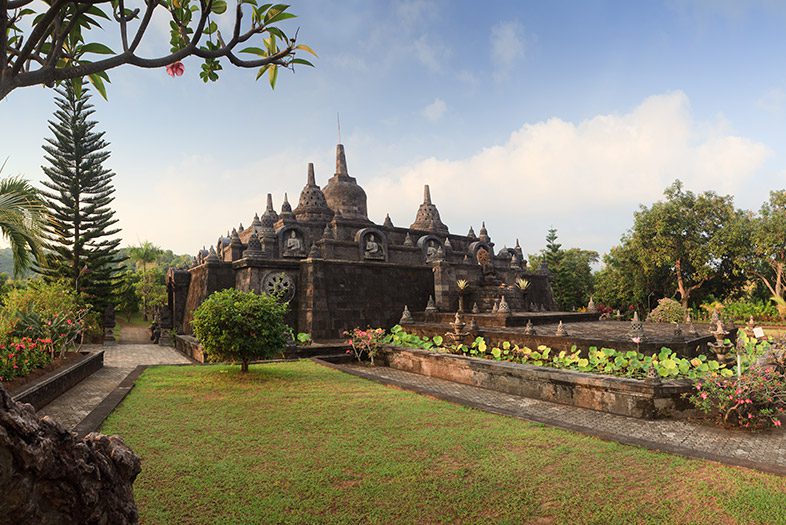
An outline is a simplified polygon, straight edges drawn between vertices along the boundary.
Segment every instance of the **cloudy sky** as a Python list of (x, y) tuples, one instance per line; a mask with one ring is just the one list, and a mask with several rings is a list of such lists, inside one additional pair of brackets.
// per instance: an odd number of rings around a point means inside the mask
[[(387, 212), (398, 227), (412, 224), (426, 182), (446, 224), (458, 234), (485, 221), (496, 245), (512, 245), (518, 236), (526, 254), (542, 249), (547, 228), (556, 227), (564, 245), (606, 252), (631, 225), (633, 211), (660, 198), (663, 189), (678, 177), (693, 191), (713, 190), (734, 196), (738, 206), (757, 210), (772, 189), (786, 188), (786, 4), (774, 1), (528, 2), (292, 0), (297, 19), (286, 27), (300, 29), (300, 40), (317, 50), (316, 68), (281, 73), (276, 91), (254, 80), (255, 71), (227, 69), (218, 83), (202, 84), (197, 60), (185, 60), (185, 76), (170, 79), (163, 70), (119, 69), (110, 72), (109, 102), (95, 98), (96, 118), (112, 145), (109, 166), (116, 172), (116, 208), (126, 245), (148, 240), (181, 253), (191, 253), (264, 208), (265, 194), (271, 192), (278, 208), (285, 191), (294, 205), (305, 182), (307, 162), (315, 162), (318, 183), (323, 184), (333, 174), (338, 112), (350, 172), (367, 191), (370, 218), (381, 223)], [(0, 160), (9, 157), (4, 175), (23, 175), (36, 181), (41, 177), (42, 149), (53, 107), (51, 90), (36, 87), (17, 90), (0, 103)], [(151, 57), (167, 49), (166, 21), (158, 20), (142, 52)]]

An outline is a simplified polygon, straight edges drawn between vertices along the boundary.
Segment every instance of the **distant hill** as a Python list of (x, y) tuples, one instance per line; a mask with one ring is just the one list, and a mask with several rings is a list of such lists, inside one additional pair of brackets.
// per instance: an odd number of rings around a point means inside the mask
[[(4, 273), (13, 278), (13, 259), (12, 252), (11, 248), (0, 248), (0, 273)], [(28, 271), (19, 277), (28, 277), (34, 274), (32, 273), (34, 272)]]

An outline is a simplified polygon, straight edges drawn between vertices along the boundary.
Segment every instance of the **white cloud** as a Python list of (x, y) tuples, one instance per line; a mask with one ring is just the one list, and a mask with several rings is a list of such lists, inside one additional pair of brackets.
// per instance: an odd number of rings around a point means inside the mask
[(425, 66), (433, 72), (438, 72), (442, 71), (452, 55), (452, 50), (444, 44), (434, 39), (430, 39), (425, 34), (412, 41), (412, 51), (417, 59)]
[(757, 107), (771, 114), (780, 114), (783, 110), (785, 104), (786, 106), (786, 91), (782, 88), (771, 88), (760, 97), (756, 102)]
[[(522, 230), (531, 231), (530, 246), (541, 239), (547, 227), (553, 224), (583, 247), (605, 251), (631, 223), (631, 212), (641, 203), (650, 203), (660, 198), (665, 187), (679, 177), (692, 191), (712, 190), (733, 194), (755, 175), (771, 152), (765, 145), (730, 133), (724, 120), (715, 123), (697, 122), (692, 117), (688, 98), (680, 91), (648, 98), (628, 113), (599, 115), (577, 123), (555, 118), (523, 126), (511, 134), (506, 143), (488, 147), (457, 160), (427, 159), (393, 170), (366, 185), (370, 210), (388, 210), (396, 223), (404, 223), (413, 216), (425, 182), (430, 184), (434, 200), (452, 231), (463, 232), (471, 222), (476, 228), (481, 219), (492, 220), (503, 241), (511, 244)], [(586, 246), (587, 239), (596, 239), (597, 245)]]
[(490, 54), (491, 60), (494, 65), (494, 79), (498, 81), (503, 80), (509, 73), (519, 60), (525, 56), (526, 48), (524, 37), (524, 30), (520, 23), (513, 21), (501, 22), (492, 27), (490, 35)]
[(444, 114), (447, 108), (446, 103), (440, 98), (436, 98), (433, 102), (425, 107), (422, 111), (423, 116), (432, 122), (438, 121)]

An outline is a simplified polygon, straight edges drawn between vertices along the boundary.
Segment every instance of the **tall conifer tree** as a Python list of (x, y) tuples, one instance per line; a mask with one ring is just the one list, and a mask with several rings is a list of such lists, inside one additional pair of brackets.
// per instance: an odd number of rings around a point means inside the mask
[(51, 217), (46, 230), (46, 260), (39, 270), (48, 280), (64, 279), (101, 314), (112, 301), (119, 271), (118, 264), (122, 259), (117, 250), (120, 239), (115, 236), (121, 230), (115, 226), (119, 219), (114, 218), (114, 211), (110, 206), (114, 199), (113, 172), (102, 165), (110, 156), (107, 142), (103, 139), (104, 133), (95, 131), (96, 122), (88, 119), (94, 113), (87, 88), (67, 82), (57, 90), (56, 104), (58, 108), (48, 126), (54, 138), (47, 138), (43, 147), (48, 165), (41, 167), (48, 178), (41, 183), (48, 189), (43, 192)]

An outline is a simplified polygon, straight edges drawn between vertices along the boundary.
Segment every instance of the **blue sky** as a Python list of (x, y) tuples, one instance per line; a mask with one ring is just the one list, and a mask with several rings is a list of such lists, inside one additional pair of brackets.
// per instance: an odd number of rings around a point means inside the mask
[[(520, 240), (526, 254), (541, 250), (548, 227), (557, 227), (563, 244), (606, 252), (632, 224), (632, 211), (659, 198), (666, 186), (679, 177), (693, 191), (713, 190), (734, 195), (738, 206), (757, 210), (771, 190), (785, 188), (786, 164), (786, 4), (775, 2), (513, 2), (405, 1), (391, 2), (307, 0), (292, 4), (297, 17), (288, 27), (300, 27), (300, 40), (317, 50), (316, 68), (281, 74), (276, 91), (254, 80), (255, 72), (227, 67), (218, 83), (204, 85), (198, 77), (199, 62), (187, 59), (185, 76), (172, 79), (161, 70), (122, 68), (110, 72), (109, 102), (95, 98), (96, 117), (113, 147), (109, 166), (116, 172), (117, 210), (126, 245), (146, 240), (188, 254), (264, 209), (265, 194), (272, 191), (277, 208), (286, 191), (294, 207), (305, 181), (307, 162), (316, 162), (317, 183), (324, 184), (333, 173), (337, 113), (341, 113), (342, 141), (346, 145), (349, 170), (367, 190), (370, 218), (381, 223), (387, 212), (397, 226), (413, 223), (424, 183), (431, 183), (433, 199), (453, 232), (462, 233), (484, 220), (498, 247)], [(36, 87), (16, 90), (0, 103), (0, 158), (10, 157), (4, 173), (40, 179), (41, 147), (53, 107), (51, 90)], [(144, 43), (143, 53), (151, 57), (167, 49), (165, 20), (158, 20)]]

